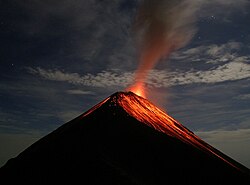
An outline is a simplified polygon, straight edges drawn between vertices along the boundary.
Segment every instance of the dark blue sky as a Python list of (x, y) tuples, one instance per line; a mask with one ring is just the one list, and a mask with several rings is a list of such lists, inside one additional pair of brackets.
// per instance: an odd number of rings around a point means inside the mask
[[(132, 26), (139, 2), (135, 0), (89, 0), (83, 1), (77, 0), (31, 1), (10, 0), (12, 1), (0, 1), (0, 103), (0, 165), (4, 164), (7, 159), (16, 155), (32, 143), (61, 125), (81, 114), (106, 97), (117, 91), (123, 90), (133, 81), (133, 74), (138, 64), (135, 36)], [(249, 4), (247, 0), (234, 1), (230, 0), (213, 0), (209, 1), (201, 0), (201, 6), (197, 13), (197, 33), (189, 44), (175, 52), (167, 59), (163, 59), (152, 71), (147, 82), (147, 89), (150, 100), (164, 109), (173, 117), (192, 130), (204, 140), (243, 164), (250, 168), (250, 74), (250, 28), (249, 23), (250, 17)]]

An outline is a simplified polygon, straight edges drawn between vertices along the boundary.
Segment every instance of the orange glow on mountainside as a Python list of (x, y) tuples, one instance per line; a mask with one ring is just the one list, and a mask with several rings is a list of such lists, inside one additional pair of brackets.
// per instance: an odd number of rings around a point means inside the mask
[(241, 170), (229, 161), (225, 156), (225, 155), (202, 140), (191, 131), (189, 130), (177, 121), (171, 117), (166, 113), (157, 107), (146, 99), (139, 95), (143, 95), (144, 91), (140, 91), (135, 89), (135, 92), (138, 92), (138, 95), (132, 92), (118, 92), (107, 98), (82, 115), (83, 118), (87, 116), (100, 107), (105, 104), (108, 104), (109, 107), (121, 107), (127, 114), (141, 122), (158, 131), (166, 134), (171, 137), (175, 138), (183, 142), (193, 146), (198, 149), (204, 152), (219, 158), (236, 169)]
[(192, 132), (185, 127), (153, 104), (146, 99), (136, 95), (132, 92), (121, 92), (114, 96), (111, 96), (109, 101), (111, 101), (114, 106), (120, 106), (131, 116), (135, 118), (139, 121), (151, 127), (172, 137), (176, 138), (197, 148), (203, 151), (214, 155), (237, 169), (239, 169), (229, 161), (223, 157), (223, 154), (202, 140)]

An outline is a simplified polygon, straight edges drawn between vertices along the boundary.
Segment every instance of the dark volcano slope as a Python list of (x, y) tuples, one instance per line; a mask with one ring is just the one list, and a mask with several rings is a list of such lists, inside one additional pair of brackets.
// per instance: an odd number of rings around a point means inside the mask
[[(175, 136), (166, 134), (155, 129), (140, 121), (126, 111), (119, 101), (123, 102), (125, 98), (133, 96), (140, 105), (143, 100), (132, 93), (116, 93), (82, 115), (58, 128), (58, 129), (36, 142), (15, 158), (8, 161), (0, 170), (0, 184), (25, 185), (65, 184), (70, 185), (78, 184), (93, 185), (107, 184), (114, 185), (133, 185), (131, 184), (150, 185), (244, 185), (250, 185), (249, 174), (249, 170), (240, 164), (213, 148), (221, 157), (220, 157), (209, 151), (184, 141)], [(206, 146), (212, 147), (200, 140)]]

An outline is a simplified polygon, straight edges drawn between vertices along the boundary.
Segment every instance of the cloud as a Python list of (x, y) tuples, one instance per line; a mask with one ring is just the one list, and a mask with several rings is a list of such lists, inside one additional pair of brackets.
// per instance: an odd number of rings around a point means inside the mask
[(250, 142), (250, 129), (239, 129), (237, 130), (229, 130), (231, 131), (225, 130), (216, 130), (204, 132), (196, 132), (196, 134), (205, 139), (212, 141), (219, 141), (221, 142), (227, 140), (235, 140), (233, 141), (240, 140), (249, 140)]
[(240, 96), (236, 97), (236, 99), (245, 100), (249, 100), (250, 98), (250, 94), (241, 94), (243, 95), (238, 95)]
[(94, 93), (90, 91), (85, 91), (77, 89), (71, 89), (73, 90), (69, 90), (65, 91), (69, 94), (76, 95), (93, 95)]
[[(207, 63), (211, 63), (213, 64), (235, 60), (237, 58), (239, 58), (238, 53), (244, 47), (242, 43), (233, 41), (228, 42), (220, 45), (214, 44), (207, 45), (203, 45), (196, 47), (184, 50), (180, 50), (180, 51), (174, 53), (171, 58), (174, 60), (195, 61), (203, 61)], [(248, 56), (242, 56), (246, 59), (249, 59), (250, 57)]]
[[(90, 0), (86, 1), (74, 0), (76, 1), (64, 0), (60, 1), (56, 0), (52, 2), (39, 0), (29, 2), (15, 1), (24, 14), (31, 19), (18, 19), (12, 25), (17, 25), (21, 32), (28, 35), (29, 37), (39, 39), (37, 43), (41, 43), (40, 46), (35, 48), (45, 47), (55, 38), (63, 38), (57, 40), (64, 40), (64, 42), (59, 42), (51, 51), (52, 58), (47, 54), (38, 59), (40, 61), (46, 61), (54, 66), (67, 66), (68, 70), (72, 70), (77, 71), (81, 65), (81, 71), (90, 72), (95, 72), (97, 66), (98, 70), (102, 70), (115, 66), (119, 68), (131, 69), (137, 65), (136, 58), (135, 44), (133, 42), (133, 35), (131, 32), (131, 26), (132, 20), (136, 11), (138, 1), (129, 1), (132, 5), (124, 11), (121, 7), (126, 1), (120, 0), (107, 2), (103, 1)], [(243, 7), (247, 4), (245, 0), (236, 1), (214, 0), (210, 1), (202, 0), (188, 0), (196, 4), (200, 2), (205, 5), (200, 14), (204, 17), (208, 15), (211, 16), (216, 7), (220, 13), (230, 12), (227, 10), (235, 9), (238, 7)], [(71, 61), (80, 61), (78, 62), (73, 62), (68, 66), (64, 59)], [(190, 9), (184, 11), (192, 11), (192, 7)], [(209, 13), (203, 12), (209, 9)], [(55, 21), (59, 24), (54, 24)], [(43, 66), (46, 64), (39, 64)], [(29, 48), (33, 51), (33, 48)]]
[(91, 74), (87, 74), (82, 76), (80, 74), (76, 73), (66, 73), (62, 71), (58, 70), (48, 70), (44, 69), (37, 67), (39, 68), (28, 68), (28, 71), (32, 74), (34, 74), (44, 78), (45, 79), (55, 81), (67, 82), (72, 84), (79, 85), (94, 87), (99, 87), (116, 86), (120, 86), (124, 87), (131, 83), (132, 77), (132, 73), (128, 72), (122, 73), (124, 74), (119, 74), (115, 72), (109, 71), (103, 71), (95, 75)]
[[(243, 57), (235, 57), (232, 61), (209, 70), (196, 70), (196, 71), (192, 69), (188, 71), (172, 71), (170, 72), (166, 70), (151, 70), (148, 76), (147, 81), (147, 85), (153, 87), (166, 87), (180, 85), (185, 85), (199, 83), (208, 84), (239, 80), (250, 78), (250, 64), (246, 63), (249, 62), (249, 57)], [(39, 76), (45, 79), (54, 81), (67, 82), (71, 84), (84, 86), (95, 87), (109, 87), (113, 86), (126, 87), (133, 82), (134, 73), (130, 72), (119, 73), (112, 71), (103, 71), (99, 73), (95, 74), (91, 74), (81, 75), (77, 73), (68, 73), (58, 70), (44, 69), (37, 67), (39, 68), (28, 68), (28, 71), (32, 74)]]
[[(250, 78), (250, 65), (239, 61), (243, 60), (241, 58), (237, 58), (237, 60), (218, 67), (214, 69), (205, 71), (193, 71), (191, 70), (187, 72), (179, 74), (175, 72), (176, 73), (172, 73), (173, 77), (170, 81), (170, 85), (183, 85), (197, 83), (206, 83), (206, 84), (223, 82), (230, 81), (239, 80), (247, 78)], [(161, 78), (166, 79), (163, 74)], [(164, 87), (168, 84), (164, 83), (163, 85)]]
[[(250, 78), (250, 55), (240, 54), (242, 50), (247, 50), (248, 48), (240, 42), (230, 41), (223, 44), (209, 44), (181, 50), (172, 54), (170, 61), (179, 63), (181, 66), (185, 66), (194, 63), (193, 68), (189, 69), (187, 67), (170, 71), (169, 68), (159, 70), (155, 69), (150, 71), (146, 83), (148, 87), (154, 87), (163, 88), (171, 86), (194, 84), (211, 84), (245, 79)], [(126, 69), (121, 70), (119, 67), (115, 69), (110, 67), (111, 70), (103, 70), (98, 73), (88, 73), (82, 75), (78, 73), (71, 73), (56, 69), (46, 69), (38, 67), (34, 68), (28, 66), (27, 71), (32, 74), (47, 80), (62, 82), (66, 82), (70, 84), (87, 87), (96, 87), (100, 88), (107, 87), (120, 87), (125, 88), (132, 84), (135, 76), (134, 71), (126, 71)], [(92, 94), (89, 91), (73, 90), (68, 90), (67, 94)]]
[[(120, 60), (126, 60), (136, 65), (133, 61), (133, 56), (134, 48), (131, 42), (131, 34), (130, 32), (133, 15), (137, 7), (137, 0), (126, 1), (122, 0), (112, 1), (88, 0), (84, 1), (80, 0), (55, 0), (51, 1), (35, 0), (37, 1), (28, 0), (25, 2), (15, 0), (11, 7), (15, 10), (21, 11), (23, 16), (17, 16), (11, 24), (19, 34), (31, 40), (35, 38), (35, 42), (27, 46), (32, 51), (39, 53), (41, 52), (39, 48), (45, 48), (53, 42), (54, 47), (49, 49), (45, 55), (37, 55), (33, 57), (39, 56), (38, 61), (47, 61), (40, 64), (44, 66), (48, 63), (53, 66), (67, 66), (68, 69), (78, 70), (95, 71), (96, 67), (104, 69), (113, 63), (112, 65), (127, 66), (126, 63), (119, 63)], [(64, 59), (73, 61), (70, 66), (65, 65)], [(129, 4), (129, 8), (126, 8), (127, 4)], [(33, 47), (39, 44), (39, 47)], [(28, 19), (23, 18), (28, 16)]]

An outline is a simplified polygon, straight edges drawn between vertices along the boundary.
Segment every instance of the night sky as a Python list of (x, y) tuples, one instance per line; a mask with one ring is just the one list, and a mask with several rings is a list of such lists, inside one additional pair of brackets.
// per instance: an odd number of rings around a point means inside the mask
[[(31, 144), (60, 126), (86, 111), (105, 98), (117, 91), (121, 91), (133, 83), (133, 76), (138, 64), (138, 53), (135, 41), (136, 37), (134, 31), (133, 23), (138, 7), (139, 0), (16, 0), (0, 1), (0, 145), (0, 167), (9, 159), (17, 155)], [(168, 58), (163, 58), (149, 74), (146, 86), (149, 100), (156, 104), (181, 123), (210, 144), (250, 169), (250, 50), (250, 6), (248, 0), (199, 0), (201, 5), (196, 14), (197, 20), (195, 24), (197, 31), (192, 40), (184, 47), (177, 50)]]

